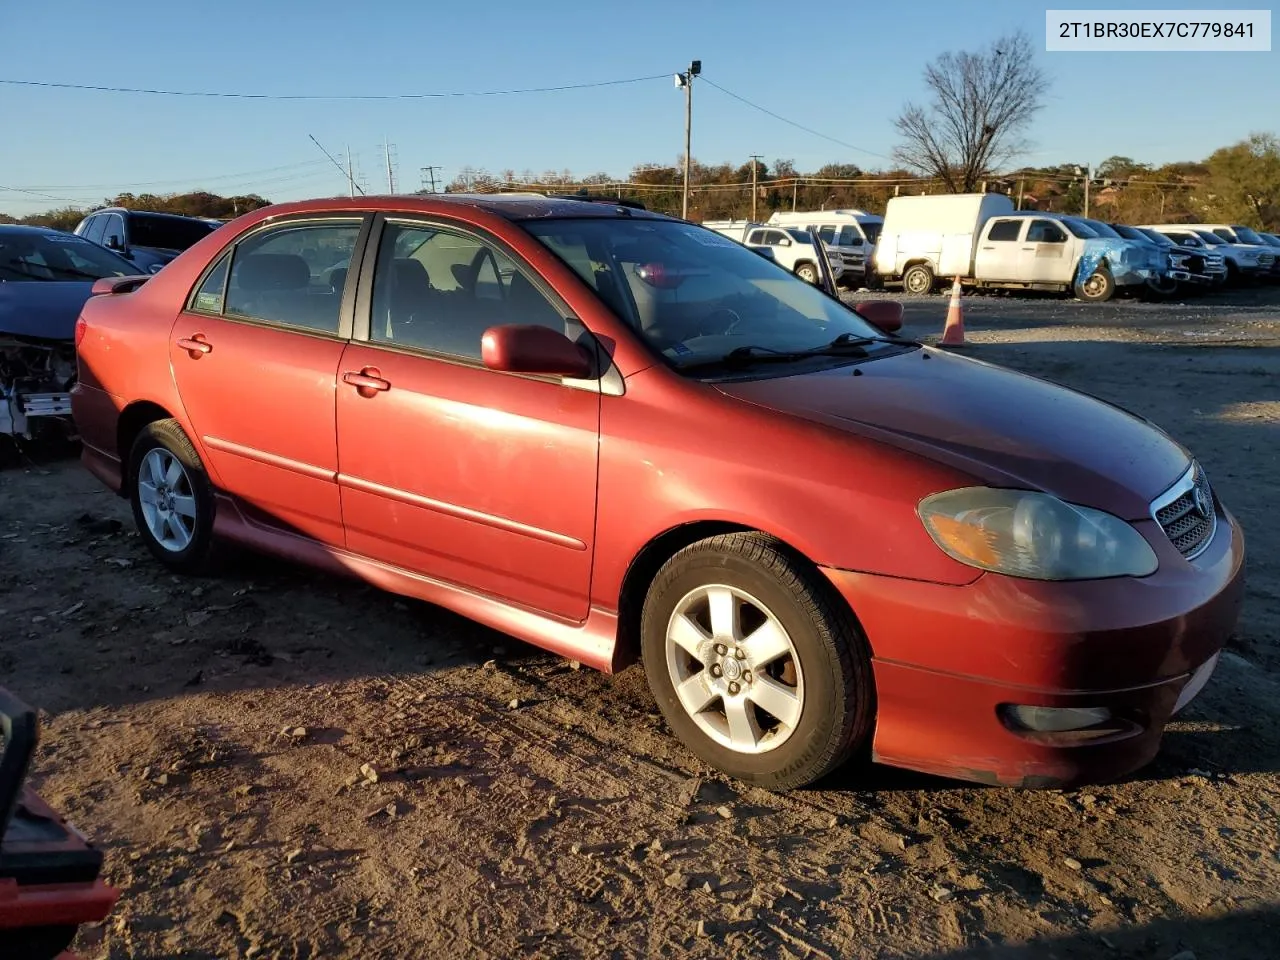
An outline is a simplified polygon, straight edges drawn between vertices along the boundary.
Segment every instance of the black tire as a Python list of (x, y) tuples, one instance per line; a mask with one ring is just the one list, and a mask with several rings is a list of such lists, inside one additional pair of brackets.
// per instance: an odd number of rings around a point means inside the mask
[(4, 935), (6, 950), (3, 956), (19, 958), (35, 958), (39, 960), (56, 958), (69, 948), (75, 938), (79, 928), (75, 925), (60, 925), (22, 928), (5, 931)]
[(1237, 265), (1231, 260), (1225, 260), (1226, 274), (1223, 284), (1229, 287), (1236, 287), (1241, 285), (1242, 281), (1242, 275)]
[[(820, 574), (769, 536), (741, 532), (704, 539), (680, 551), (660, 568), (644, 600), (641, 623), (642, 657), (650, 689), (673, 732), (696, 756), (732, 777), (773, 790), (791, 790), (814, 782), (844, 764), (871, 736), (875, 713), (875, 694), (869, 647), (853, 617), (844, 609)], [(719, 583), (745, 592), (765, 605), (789, 635), (803, 676), (804, 692), (799, 718), (789, 736), (777, 746), (763, 753), (745, 753), (720, 744), (700, 728), (679, 700), (666, 662), (667, 627), (680, 601), (694, 589)]]
[(924, 295), (932, 292), (936, 282), (935, 274), (928, 264), (913, 264), (904, 271), (902, 279), (904, 293), (916, 295)]
[[(130, 452), (127, 478), (129, 498), (140, 537), (152, 555), (169, 567), (179, 572), (192, 573), (207, 572), (215, 565), (215, 544), (212, 531), (215, 509), (214, 490), (203, 464), (189, 439), (175, 420), (166, 419), (150, 423), (139, 432)], [(140, 469), (147, 454), (158, 448), (166, 451), (179, 461), (185, 471), (195, 505), (196, 514), (190, 540), (182, 550), (173, 550), (164, 546), (151, 531), (145, 519), (139, 488)]]
[(1113, 298), (1117, 289), (1115, 280), (1108, 267), (1104, 263), (1099, 265), (1085, 281), (1076, 283), (1074, 291), (1076, 298), (1088, 302), (1104, 302)]
[(819, 272), (817, 266), (809, 262), (802, 262), (796, 266), (795, 273), (798, 277), (808, 283), (816, 285), (819, 281)]

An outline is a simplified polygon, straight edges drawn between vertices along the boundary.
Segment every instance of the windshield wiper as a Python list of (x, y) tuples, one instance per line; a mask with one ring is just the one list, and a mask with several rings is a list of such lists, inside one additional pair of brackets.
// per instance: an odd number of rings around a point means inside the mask
[(782, 351), (756, 345), (746, 345), (738, 347), (719, 357), (705, 359), (679, 365), (680, 370), (714, 365), (741, 366), (757, 363), (791, 362), (816, 356), (825, 355), (829, 356), (866, 355), (865, 345), (887, 341), (876, 338), (858, 336), (845, 332), (828, 343), (809, 349), (793, 351)]

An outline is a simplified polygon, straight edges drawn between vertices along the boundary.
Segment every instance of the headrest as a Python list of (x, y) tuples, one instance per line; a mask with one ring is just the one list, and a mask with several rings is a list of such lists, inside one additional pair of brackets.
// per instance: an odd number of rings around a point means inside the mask
[(240, 288), (248, 290), (273, 290), (306, 288), (310, 284), (311, 275), (307, 263), (301, 256), (294, 254), (251, 254), (238, 261), (235, 266)]
[(398, 287), (424, 287), (431, 288), (432, 284), (425, 266), (418, 260), (411, 258), (397, 258), (392, 260), (392, 268), (394, 272), (395, 282)]

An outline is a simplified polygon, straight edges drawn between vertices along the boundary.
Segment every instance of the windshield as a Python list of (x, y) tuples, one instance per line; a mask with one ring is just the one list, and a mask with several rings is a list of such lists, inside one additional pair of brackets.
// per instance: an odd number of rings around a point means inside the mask
[(1063, 217), (1060, 222), (1075, 236), (1082, 239), (1098, 238), (1099, 234), (1092, 229), (1090, 225), (1082, 221), (1067, 217)]
[(1266, 243), (1261, 236), (1248, 227), (1240, 226), (1233, 226), (1232, 228), (1238, 239), (1248, 244), (1265, 245)]
[(1208, 244), (1214, 246), (1221, 245), (1226, 245), (1228, 241), (1211, 231), (1197, 230), (1193, 232)]
[(176, 250), (185, 250), (215, 230), (219, 225), (195, 220), (131, 213), (129, 225), (129, 241), (131, 245)]
[(785, 228), (785, 232), (791, 236), (795, 240), (801, 243), (810, 244), (812, 243), (811, 237), (807, 231), (799, 228)]
[(706, 361), (745, 346), (788, 353), (819, 348), (840, 336), (884, 340), (884, 335), (842, 303), (755, 252), (708, 229), (677, 221), (614, 218), (536, 220), (521, 225), (569, 266), (652, 347), (676, 367)]
[(0, 281), (93, 281), (104, 277), (137, 275), (140, 271), (136, 266), (93, 243), (71, 234), (0, 230)]
[(1114, 238), (1125, 238), (1118, 231), (1107, 224), (1099, 221), (1088, 220), (1083, 222), (1099, 237)]
[(1164, 246), (1174, 246), (1175, 244), (1173, 240), (1157, 231), (1145, 228), (1132, 228), (1154, 242)]

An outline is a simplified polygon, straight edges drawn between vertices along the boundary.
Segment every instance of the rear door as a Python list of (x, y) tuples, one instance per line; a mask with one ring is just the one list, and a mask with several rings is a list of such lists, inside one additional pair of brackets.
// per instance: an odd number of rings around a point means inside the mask
[(983, 235), (979, 241), (975, 261), (975, 274), (977, 279), (1000, 281), (1020, 281), (1024, 279), (1020, 274), (1020, 239), (1028, 218), (996, 218), (989, 222)]
[(366, 233), (365, 218), (359, 215), (286, 219), (272, 222), (242, 238), (209, 268), (171, 332), (170, 355), (173, 374), (189, 421), (222, 489), (236, 496), (254, 521), (339, 547), (345, 541), (338, 490), (335, 396), (339, 364), (350, 332), (352, 300), (343, 311), (345, 273)]
[(579, 338), (586, 332), (538, 275), (497, 239), (445, 221), (393, 218), (383, 222), (376, 245), (371, 241), (357, 304), (357, 335), (342, 357), (337, 400), (339, 479), (348, 546), (352, 551), (565, 619), (580, 620), (587, 616), (594, 537), (601, 395), (598, 383), (495, 372), (481, 363), (481, 336), (486, 327), (503, 323), (542, 324)]

